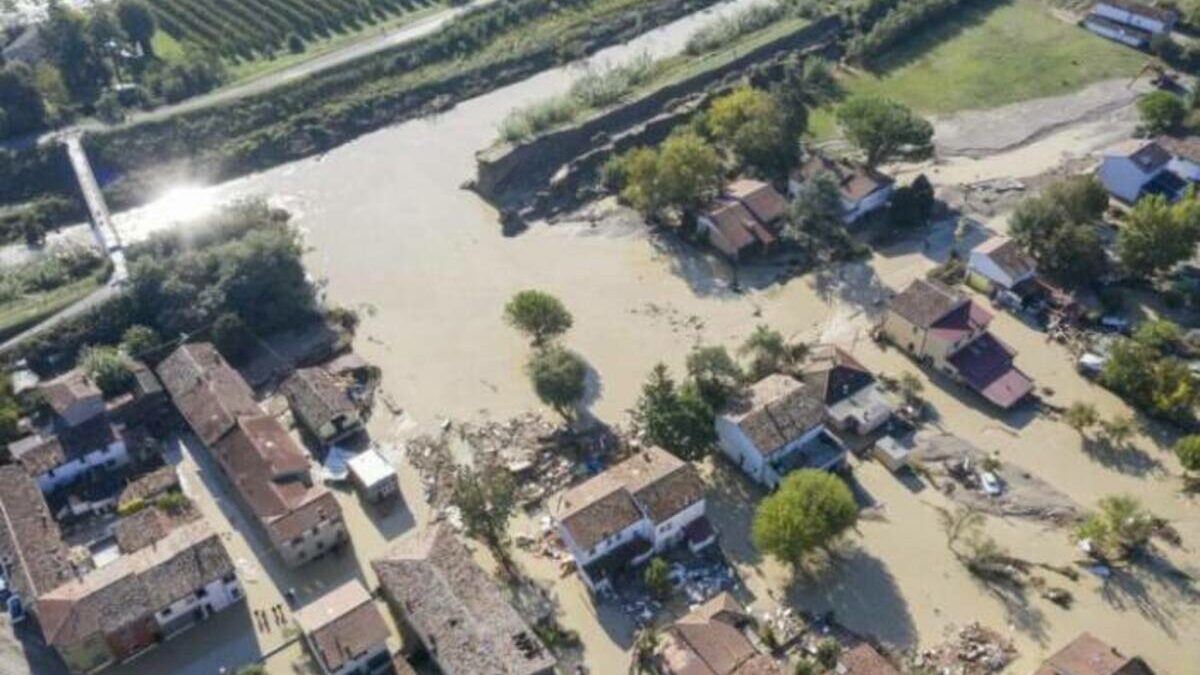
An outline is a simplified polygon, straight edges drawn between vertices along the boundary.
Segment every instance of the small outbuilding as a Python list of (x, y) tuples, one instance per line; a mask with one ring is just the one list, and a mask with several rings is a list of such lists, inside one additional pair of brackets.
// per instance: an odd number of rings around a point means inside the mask
[(282, 389), (297, 420), (312, 436), (325, 444), (332, 444), (361, 430), (363, 423), (358, 407), (333, 375), (323, 368), (304, 368), (298, 370), (284, 382)]
[(398, 497), (400, 493), (397, 471), (380, 453), (373, 449), (368, 449), (348, 460), (347, 464), (354, 483), (365, 500), (376, 504), (390, 501)]

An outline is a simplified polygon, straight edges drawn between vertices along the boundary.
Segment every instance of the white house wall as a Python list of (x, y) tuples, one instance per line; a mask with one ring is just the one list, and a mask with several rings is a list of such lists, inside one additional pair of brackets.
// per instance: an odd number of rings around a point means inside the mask
[(129, 457), (126, 445), (123, 441), (118, 440), (104, 448), (90, 452), (83, 456), (68, 462), (38, 476), (36, 481), (41, 491), (45, 494), (52, 492), (63, 486), (74, 482), (81, 476), (92, 469), (106, 465), (111, 461), (114, 466), (121, 466), (129, 463)]
[(1148, 174), (1142, 171), (1128, 157), (1105, 157), (1098, 172), (1098, 177), (1108, 192), (1126, 202), (1133, 202), (1137, 200), (1143, 187), (1156, 176), (1158, 172)]
[(701, 499), (653, 528), (653, 543), (656, 551), (661, 551), (677, 543), (682, 539), (685, 528), (692, 523), (706, 514), (706, 501)]
[(306, 531), (300, 538), (300, 542), (288, 541), (275, 541), (275, 547), (286, 564), (292, 567), (297, 567), (303, 565), (329, 550), (346, 539), (345, 523), (342, 519), (324, 521), (318, 526), (316, 534), (311, 529)]
[(726, 416), (719, 416), (715, 423), (720, 447), (725, 454), (749, 476), (760, 483), (764, 481), (763, 471), (764, 463), (762, 455), (734, 422)]
[(651, 524), (647, 519), (642, 519), (600, 541), (590, 549), (583, 549), (574, 541), (566, 527), (559, 523), (558, 532), (580, 568), (610, 553), (620, 546), (638, 536), (648, 539), (653, 541), (653, 533)]
[(893, 187), (890, 185), (876, 190), (857, 202), (843, 200), (843, 206), (846, 212), (842, 218), (847, 224), (855, 222), (864, 216), (885, 206), (893, 194)]

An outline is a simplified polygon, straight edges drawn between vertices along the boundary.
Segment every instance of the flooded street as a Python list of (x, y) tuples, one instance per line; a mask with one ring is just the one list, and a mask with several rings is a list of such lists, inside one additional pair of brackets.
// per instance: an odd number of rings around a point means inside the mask
[[(384, 370), (384, 389), (405, 411), (399, 418), (377, 413), (371, 430), (377, 442), (399, 448), (406, 436), (435, 430), (444, 418), (506, 417), (539, 406), (522, 370), (529, 345), (502, 321), (502, 306), (515, 291), (534, 287), (560, 296), (576, 317), (565, 343), (587, 359), (598, 377), (590, 412), (609, 423), (623, 420), (649, 370), (661, 360), (679, 372), (685, 355), (695, 343), (737, 345), (762, 322), (795, 337), (835, 339), (870, 368), (893, 375), (918, 368), (896, 351), (881, 351), (865, 334), (883, 286), (900, 286), (933, 266), (935, 254), (917, 245), (880, 251), (868, 264), (812, 275), (783, 284), (753, 284), (742, 294), (729, 291), (730, 270), (720, 260), (652, 238), (637, 226), (537, 225), (514, 239), (502, 236), (496, 211), (459, 185), (474, 175), (474, 153), (494, 140), (497, 126), (509, 110), (563, 91), (579, 72), (578, 66), (554, 70), (455, 107), (443, 115), (372, 133), (326, 154), (210, 189), (184, 190), (159, 203), (117, 218), (127, 239), (230, 198), (263, 194), (293, 211), (311, 249), (307, 261), (313, 276), (325, 280), (331, 302), (361, 309), (358, 351)], [(1136, 571), (1103, 585), (1087, 573), (1070, 587), (1077, 605), (1064, 611), (1030, 591), (1023, 607), (998, 597), (975, 581), (949, 551), (936, 511), (951, 504), (936, 488), (912, 489), (874, 463), (856, 466), (856, 478), (881, 515), (862, 522), (851, 546), (824, 575), (789, 584), (783, 567), (758, 555), (747, 542), (753, 497), (720, 465), (709, 510), (760, 611), (784, 599), (813, 613), (833, 610), (846, 625), (901, 647), (936, 644), (949, 628), (978, 619), (1012, 636), (1022, 655), (1010, 672), (1029, 672), (1036, 661), (1087, 629), (1170, 674), (1187, 675), (1200, 656), (1200, 600), (1161, 574)], [(1044, 479), (1086, 507), (1110, 492), (1133, 492), (1180, 531), (1185, 548), (1167, 553), (1173, 564), (1197, 574), (1200, 509), (1179, 494), (1178, 464), (1167, 451), (1140, 437), (1137, 447), (1160, 467), (1135, 473), (1101, 463), (1084, 452), (1078, 433), (1047, 418), (996, 419), (973, 398), (939, 381), (926, 383), (926, 395), (939, 414), (937, 425)], [(1055, 393), (1046, 397), (1061, 406), (1080, 398), (1095, 401), (1106, 416), (1127, 410), (1122, 402), (1076, 375), (1066, 350), (1004, 314), (994, 330), (1019, 350), (1018, 365)], [(597, 674), (624, 671), (628, 639), (597, 611), (577, 579), (555, 585), (567, 627), (581, 632), (587, 662)], [(390, 540), (430, 519), (419, 480), (395, 450), (412, 519), (389, 529), (351, 519), (357, 565), (347, 560), (346, 575), (370, 575), (363, 562), (384, 549)], [(1028, 521), (990, 519), (988, 531), (1015, 555), (1041, 562), (1069, 565), (1075, 556), (1066, 532)], [(707, 11), (595, 56), (592, 63), (678, 52), (691, 32), (714, 14)], [(1029, 164), (1030, 155), (1015, 154), (985, 171), (977, 162), (933, 175), (935, 182)], [(557, 577), (545, 561), (520, 558), (532, 575), (549, 580)], [(1056, 158), (1070, 143), (1054, 135), (1051, 153)], [(245, 609), (234, 609), (240, 622), (249, 622)]]

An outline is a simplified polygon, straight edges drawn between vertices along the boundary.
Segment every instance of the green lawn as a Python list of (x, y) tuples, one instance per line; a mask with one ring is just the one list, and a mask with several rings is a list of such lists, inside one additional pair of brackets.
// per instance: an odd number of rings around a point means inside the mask
[[(1057, 19), (1037, 0), (1011, 0), (991, 3), (957, 12), (954, 18), (912, 38), (875, 63), (871, 72), (857, 71), (840, 79), (849, 94), (867, 93), (885, 96), (902, 102), (925, 114), (935, 114), (970, 109), (984, 109), (1024, 100), (1064, 94), (1105, 79), (1132, 76), (1144, 62), (1147, 56)], [(836, 130), (828, 111), (816, 111), (810, 132), (817, 137), (827, 137)]]
[(7, 339), (59, 312), (63, 309), (84, 298), (104, 284), (111, 270), (109, 265), (105, 264), (96, 272), (88, 276), (48, 291), (28, 294), (11, 302), (0, 304), (0, 339)]

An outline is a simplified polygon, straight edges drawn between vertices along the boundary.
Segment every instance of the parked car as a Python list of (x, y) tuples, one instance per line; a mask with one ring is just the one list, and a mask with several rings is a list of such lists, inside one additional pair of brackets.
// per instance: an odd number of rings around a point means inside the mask
[(1077, 367), (1080, 372), (1086, 376), (1093, 377), (1099, 375), (1108, 359), (1100, 355), (1088, 352), (1080, 356), (1077, 362)]
[(1003, 487), (1001, 481), (997, 475), (990, 471), (981, 473), (980, 480), (982, 489), (987, 496), (995, 497), (1000, 495), (1003, 491)]

